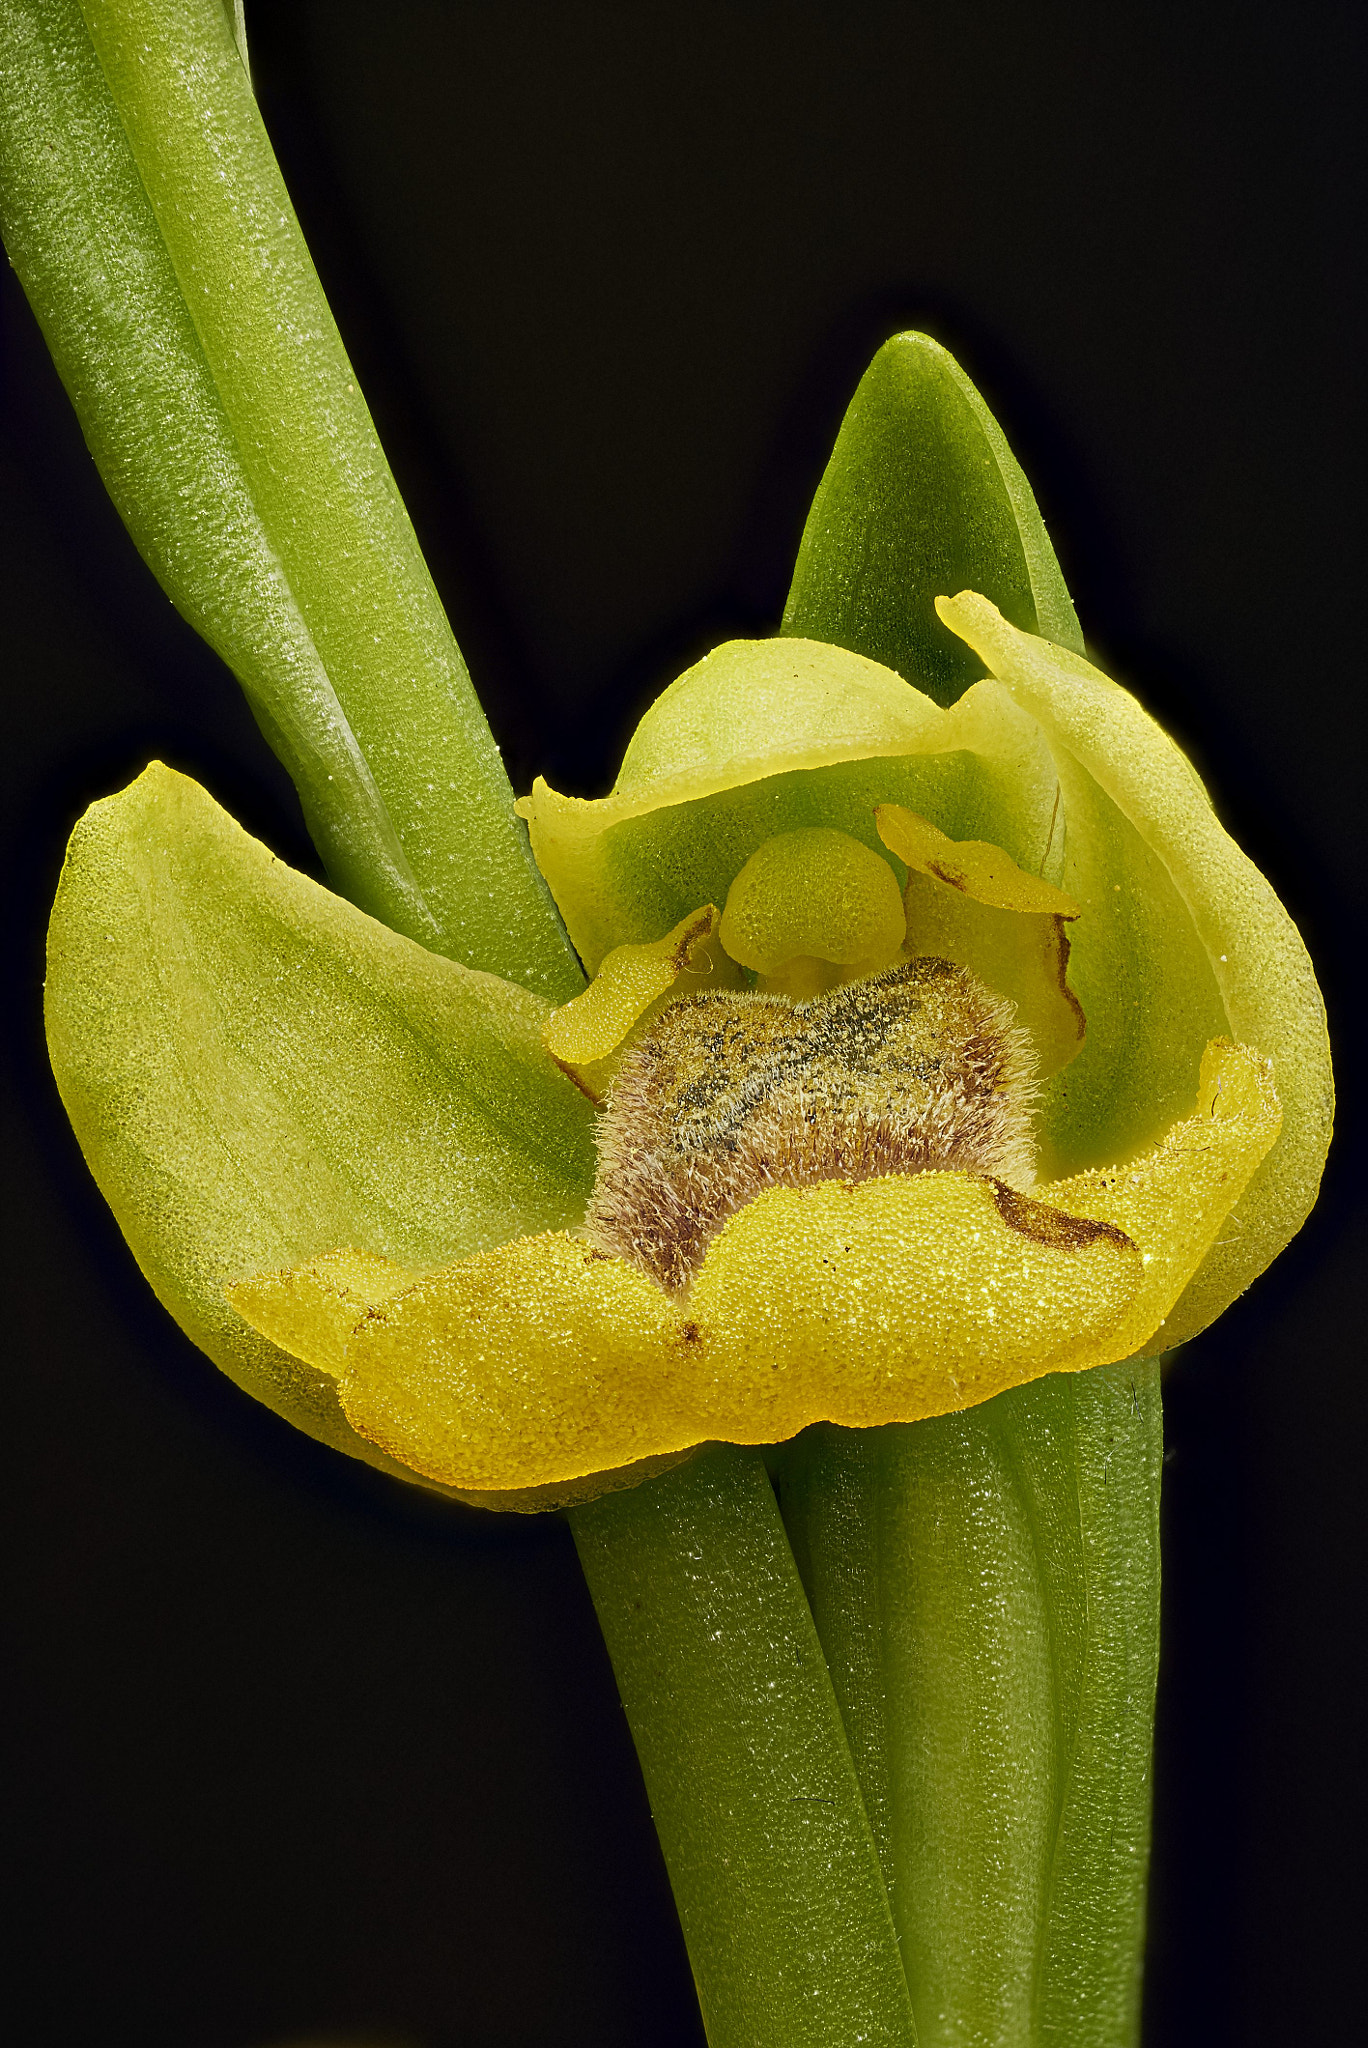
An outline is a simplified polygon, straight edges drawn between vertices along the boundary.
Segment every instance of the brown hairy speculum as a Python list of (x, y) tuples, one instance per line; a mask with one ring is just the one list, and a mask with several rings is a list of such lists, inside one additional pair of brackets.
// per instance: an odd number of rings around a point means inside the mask
[(673, 1292), (687, 1286), (709, 1243), (732, 1213), (767, 1189), (937, 1169), (973, 1171), (1025, 1191), (1034, 1181), (1034, 1056), (1029, 1036), (1013, 1024), (1013, 1006), (992, 995), (970, 972), (939, 959), (919, 958), (800, 1003), (776, 994), (710, 992), (669, 1004), (624, 1056), (599, 1128), (599, 1169), (586, 1227), (591, 1242), (629, 1260)]

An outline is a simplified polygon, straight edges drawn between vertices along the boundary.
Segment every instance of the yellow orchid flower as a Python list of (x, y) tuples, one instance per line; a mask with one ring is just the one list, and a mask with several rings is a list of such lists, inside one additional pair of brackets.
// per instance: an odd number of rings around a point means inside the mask
[[(180, 1324), (239, 1383), (314, 1436), (388, 1470), (496, 1508), (572, 1506), (571, 1523), (629, 1714), (715, 2048), (1057, 2038), (1095, 2048), (1135, 2039), (1157, 1635), (1158, 1353), (1202, 1329), (1286, 1244), (1314, 1200), (1332, 1108), (1323, 1012), (1300, 940), (1270, 889), (1224, 833), (1192, 768), (1130, 695), (1093, 668), (1029, 487), (981, 398), (943, 349), (915, 334), (888, 343), (858, 389), (809, 520), (780, 637), (720, 647), (670, 687), (639, 725), (610, 796), (577, 802), (539, 785), (517, 808), (305, 250), (219, 0), (9, 0), (0, 83), (0, 213), (8, 246), (120, 513), (164, 588), (232, 668), (296, 787), (338, 895), (283, 867), (189, 780), (156, 764), (74, 833), (51, 924), (46, 1018), (55, 1075), (87, 1159), (145, 1273)], [(752, 1450), (797, 1439), (772, 1472)]]
[[(991, 672), (945, 709), (872, 660), (785, 638), (723, 646), (665, 691), (638, 728), (612, 796), (584, 803), (539, 787), (525, 803), (534, 850), (594, 982), (562, 1008), (423, 952), (274, 864), (192, 785), (161, 770), (93, 812), (74, 841), (54, 920), (50, 1007), (54, 1055), (79, 1132), (134, 1246), (191, 1332), (276, 1403), (468, 1497), (528, 1505), (585, 1496), (711, 1441), (775, 1443), (820, 1420), (864, 1426), (954, 1411), (1037, 1376), (1148, 1354), (1192, 1336), (1272, 1258), (1310, 1206), (1328, 1133), (1323, 1024), (1305, 953), (1273, 894), (1228, 838), (1182, 754), (1125, 692), (1071, 653), (1009, 626), (987, 600), (966, 593), (939, 608)], [(109, 1085), (80, 1087), (117, 1001), (147, 1029), (146, 994), (128, 953), (165, 955), (176, 909), (182, 1006), (237, 967), (242, 1012), (259, 1015), (273, 985), (311, 1021), (308, 1133), (284, 1112), (281, 1017), (262, 1016), (263, 1052), (226, 1076), (258, 1177), (277, 1153), (292, 1181), (288, 1215), (233, 1235), (208, 1131), (155, 1102), (170, 1045), (145, 1049), (136, 1138), (108, 1117)], [(727, 1088), (700, 1123), (679, 1116), (722, 1032)], [(175, 1226), (148, 1190), (191, 1171), (205, 1158)], [(218, 876), (211, 920), (194, 920), (185, 869)], [(591, 1074), (606, 1094), (594, 1180)], [(265, 917), (278, 967), (262, 979)]]

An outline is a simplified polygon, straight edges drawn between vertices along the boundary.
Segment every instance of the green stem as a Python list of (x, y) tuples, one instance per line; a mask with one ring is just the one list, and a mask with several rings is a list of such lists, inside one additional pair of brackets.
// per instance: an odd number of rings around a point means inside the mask
[(1137, 2040), (1158, 1627), (1161, 1422), (1158, 1364), (1154, 1361), (1044, 1379), (959, 1416), (865, 1432), (820, 1428), (799, 1442), (786, 1467), (781, 1494), (884, 1865), (922, 2048), (1120, 2048)]
[(912, 2048), (916, 2035), (881, 1870), (833, 1690), (764, 1463), (757, 1453), (723, 1446), (654, 1481), (568, 1512), (632, 1731), (679, 1911), (711, 2048)]
[(0, 227), (106, 484), (134, 540), (176, 605), (236, 672), (267, 738), (296, 781), (310, 829), (337, 886), (373, 915), (431, 948), (564, 999), (583, 983), (512, 806), (512, 793), (314, 270), (257, 109), (222, 0), (0, 0)]

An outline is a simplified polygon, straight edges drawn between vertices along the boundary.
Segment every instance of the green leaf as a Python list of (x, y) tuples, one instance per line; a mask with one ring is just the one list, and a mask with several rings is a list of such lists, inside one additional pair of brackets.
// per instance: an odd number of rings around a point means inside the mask
[(355, 1454), (376, 1458), (344, 1421), (333, 1381), (262, 1339), (226, 1305), (226, 1283), (352, 1244), (416, 1268), (436, 1266), (516, 1236), (579, 1222), (594, 1172), (592, 1111), (540, 1044), (548, 1004), (517, 985), (460, 967), (395, 934), (273, 858), (191, 781), (156, 763), (122, 794), (94, 805), (74, 832), (51, 921), (46, 1009), (49, 1049), (62, 1098), (93, 1174), (153, 1288), (184, 1329), (237, 1382), (308, 1432)]
[(783, 633), (838, 644), (887, 665), (942, 704), (952, 703), (982, 671), (967, 650), (956, 646), (934, 616), (934, 598), (967, 588), (987, 593), (1013, 623), (1083, 652), (1077, 618), (1028, 482), (980, 394), (947, 351), (922, 333), (904, 333), (885, 343), (857, 388), (806, 523), (782, 627)]
[(811, 1430), (782, 1466), (781, 1500), (839, 1701), (884, 1866), (922, 2048), (989, 2040), (1004, 2047), (1125, 2048), (1137, 2039), (1159, 1611), (1158, 1503), (1162, 1445), (1158, 1364), (1153, 1361), (1043, 1379), (962, 1414), (864, 1432)]
[(138, 547), (176, 604), (238, 675), (266, 736), (296, 781), (310, 829), (338, 886), (363, 908), (430, 947), (566, 999), (583, 985), (513, 812), (511, 791), (301, 238), (221, 0), (90, 0), (0, 0), (0, 225), (99, 468)]

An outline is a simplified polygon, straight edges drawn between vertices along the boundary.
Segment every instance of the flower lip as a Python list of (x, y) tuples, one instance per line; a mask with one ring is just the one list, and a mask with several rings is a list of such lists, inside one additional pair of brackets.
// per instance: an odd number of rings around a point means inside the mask
[(802, 1003), (763, 993), (716, 993), (670, 1003), (623, 1059), (598, 1131), (599, 1170), (585, 1228), (590, 1242), (618, 1254), (674, 1292), (689, 1286), (709, 1244), (730, 1215), (768, 1188), (958, 1168), (1029, 1187), (1035, 1175), (1031, 1123), (1035, 1071), (1028, 1038), (1013, 1026), (1011, 1010), (964, 971), (941, 960), (918, 959)]
[(768, 1189), (731, 1215), (708, 1248), (685, 1304), (630, 1265), (563, 1231), (514, 1240), (349, 1308), (341, 1339), (336, 1305), (314, 1305), (323, 1286), (315, 1265), (256, 1275), (229, 1289), (231, 1304), (257, 1330), (336, 1375), (339, 1398), (354, 1429), (425, 1477), (469, 1492), (557, 1485), (713, 1440), (777, 1442), (821, 1418), (861, 1427), (953, 1411), (1050, 1371), (1082, 1369), (1163, 1348), (1166, 1320), (1276, 1136), (1281, 1118), (1266, 1064), (1245, 1048), (1217, 1041), (1204, 1054), (1196, 1106), (1144, 1157), (1019, 1195), (978, 1174), (937, 1171)]

